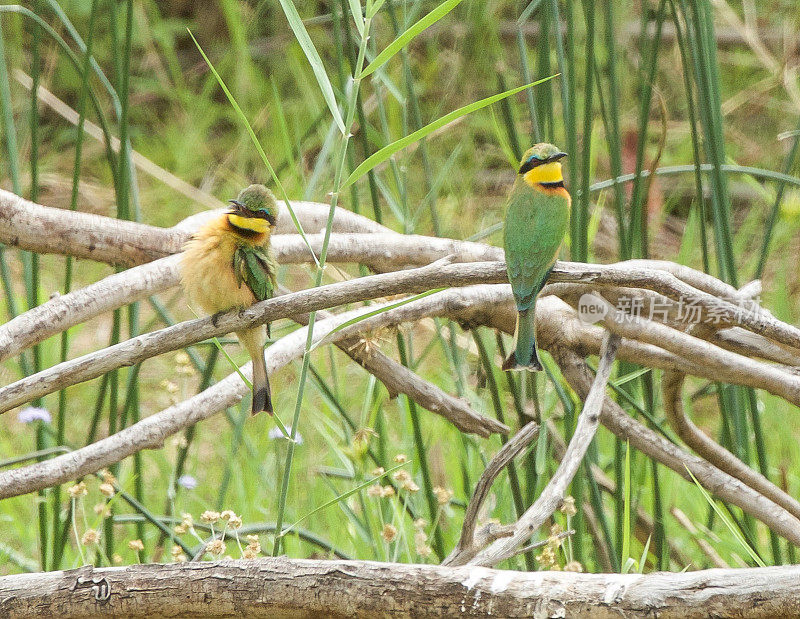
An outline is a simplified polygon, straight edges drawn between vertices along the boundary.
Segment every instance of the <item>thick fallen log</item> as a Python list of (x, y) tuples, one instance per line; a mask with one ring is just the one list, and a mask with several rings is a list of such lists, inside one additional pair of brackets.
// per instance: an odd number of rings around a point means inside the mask
[(749, 569), (717, 569), (685, 573), (620, 574), (587, 574), (556, 572), (515, 572), (473, 566), (451, 567), (334, 560), (302, 560), (279, 558), (159, 565), (155, 564), (95, 569), (88, 566), (74, 570), (0, 577), (0, 615), (7, 617), (201, 616), (205, 617), (392, 616), (598, 617), (603, 618), (650, 616), (665, 618), (709, 616), (722, 617), (786, 617), (800, 614), (800, 565)]

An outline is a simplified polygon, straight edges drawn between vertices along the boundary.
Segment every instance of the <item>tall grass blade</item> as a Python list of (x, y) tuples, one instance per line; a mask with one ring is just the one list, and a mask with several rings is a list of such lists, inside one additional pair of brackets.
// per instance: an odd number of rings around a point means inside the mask
[[(377, 55), (363, 70), (360, 75), (362, 79), (369, 75), (382, 66), (408, 44), (412, 39), (446, 15), (459, 4), (463, 0), (446, 0), (433, 10), (411, 26), (401, 34)], [(281, 0), (282, 3), (288, 0)]]
[(393, 155), (437, 130), (458, 119), (473, 112), (484, 108), (502, 99), (549, 80), (556, 76), (550, 76), (525, 85), (480, 100), (457, 109), (441, 117), (409, 135), (394, 142), (382, 148), (369, 157), (356, 168), (344, 182), (341, 188), (345, 189), (373, 168), (387, 160)]
[(685, 468), (706, 501), (713, 509), (716, 514), (736, 540), (751, 558), (759, 567), (767, 567), (761, 558), (746, 541), (739, 529), (731, 519), (730, 515), (719, 506), (717, 502), (700, 483), (688, 467)]
[(336, 504), (348, 498), (357, 492), (370, 486), (404, 466), (413, 462), (409, 460), (393, 467), (387, 470), (382, 474), (369, 479), (328, 501), (318, 506), (314, 509), (300, 518), (291, 525), (282, 530), (279, 535), (281, 538), (294, 529), (301, 523), (308, 518), (332, 505)]
[[(338, 128), (343, 135), (347, 133), (344, 121), (338, 107), (333, 89), (320, 56), (310, 37), (292, 0), (279, 0), (288, 22), (310, 65), (319, 85), (321, 92), (326, 103)], [(360, 30), (363, 34), (363, 22)]]

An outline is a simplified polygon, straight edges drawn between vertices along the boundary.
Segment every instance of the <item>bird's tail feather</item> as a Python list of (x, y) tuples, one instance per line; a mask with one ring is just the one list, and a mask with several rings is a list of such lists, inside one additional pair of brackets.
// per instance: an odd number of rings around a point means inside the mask
[(512, 370), (520, 370), (539, 371), (543, 369), (537, 353), (535, 334), (535, 306), (518, 312), (515, 337), (516, 341), (515, 349), (502, 365), (503, 371)]
[(240, 340), (250, 355), (252, 360), (253, 379), (252, 384), (253, 392), (251, 413), (254, 415), (262, 411), (273, 414), (271, 395), (263, 348), (265, 341), (263, 327), (236, 333)]

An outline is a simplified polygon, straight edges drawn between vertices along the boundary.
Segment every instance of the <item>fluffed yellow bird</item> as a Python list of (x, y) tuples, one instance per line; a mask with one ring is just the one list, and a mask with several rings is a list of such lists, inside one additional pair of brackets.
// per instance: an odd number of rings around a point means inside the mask
[[(277, 218), (277, 205), (273, 193), (262, 184), (254, 184), (242, 190), (236, 200), (231, 200), (232, 210), (214, 219), (199, 229), (185, 245), (180, 267), (183, 287), (191, 299), (207, 312), (214, 315), (237, 308), (243, 309), (255, 302), (271, 298), (276, 286), (277, 263), (270, 246), (271, 233)], [(267, 324), (235, 333), (251, 357), (253, 370), (252, 415), (262, 411), (273, 413), (269, 383), (263, 351), (269, 329)]]

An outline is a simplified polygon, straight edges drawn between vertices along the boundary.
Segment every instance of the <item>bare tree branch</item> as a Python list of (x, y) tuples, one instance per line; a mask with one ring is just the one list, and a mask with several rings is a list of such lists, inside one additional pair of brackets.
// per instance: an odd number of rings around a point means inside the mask
[(391, 295), (421, 292), (439, 287), (459, 286), (490, 281), (498, 282), (506, 279), (504, 263), (439, 264), (435, 263), (425, 267), (398, 272), (374, 275), (288, 294), (255, 304), (245, 310), (226, 313), (216, 320), (210, 317), (188, 321), (143, 335), (57, 365), (0, 388), (0, 411), (4, 412), (24, 403), (74, 384), (95, 378), (114, 369), (139, 363), (151, 357), (188, 346), (210, 338), (302, 313)]
[(495, 480), (505, 467), (535, 439), (539, 432), (539, 426), (534, 422), (530, 422), (520, 429), (515, 436), (506, 443), (487, 465), (476, 486), (466, 511), (459, 540), (454, 550), (441, 564), (446, 565), (464, 565), (482, 548), (489, 542), (500, 537), (513, 534), (513, 527), (504, 527), (504, 531), (499, 534), (490, 527), (476, 535), (477, 520), (482, 506)]
[(535, 533), (563, 502), (566, 490), (576, 473), (593, 438), (599, 425), (600, 413), (605, 397), (605, 391), (616, 355), (619, 337), (607, 333), (601, 346), (600, 361), (596, 377), (593, 381), (577, 423), (574, 433), (563, 458), (553, 476), (535, 502), (519, 519), (513, 526), (513, 535), (498, 540), (469, 559), (469, 564), (492, 566), (514, 555), (517, 547)]
[(800, 520), (800, 503), (795, 499), (779, 488), (768, 479), (745, 464), (722, 446), (705, 435), (685, 414), (681, 397), (681, 389), (686, 375), (679, 372), (666, 371), (663, 376), (662, 383), (665, 415), (670, 425), (684, 442), (700, 456), (721, 470), (738, 479), (785, 509)]
[[(691, 481), (690, 473), (710, 492), (719, 498), (737, 506), (795, 545), (800, 545), (800, 521), (784, 509), (745, 484), (698, 457), (691, 455), (633, 419), (615, 402), (606, 397), (601, 417), (601, 423), (622, 440), (630, 441), (631, 446), (671, 469), (685, 479)], [(568, 349), (558, 349), (555, 355), (564, 377), (581, 397), (587, 396), (593, 375), (581, 356)]]
[[(644, 547), (648, 539), (654, 537), (655, 523), (653, 518), (641, 505), (637, 505), (634, 523), (634, 534)], [(553, 448), (553, 455), (558, 461), (562, 460), (567, 446), (552, 419), (547, 419), (548, 437)], [(593, 464), (588, 468), (599, 488), (610, 495), (616, 496), (616, 483), (604, 473), (599, 466)], [(679, 541), (668, 536), (664, 541), (669, 547), (670, 558), (679, 566), (687, 566), (691, 564), (691, 559), (681, 550)], [(599, 545), (597, 540), (600, 536), (594, 536), (598, 551), (607, 553), (605, 538), (601, 539)], [(584, 505), (584, 511), (591, 508), (591, 504), (587, 502)], [(614, 571), (609, 567), (603, 567), (607, 571)], [(606, 563), (610, 566), (610, 560)]]
[[(104, 216), (43, 206), (24, 199), (10, 192), (0, 189), (0, 242), (13, 246), (44, 254), (52, 253), (69, 255), (118, 265), (131, 266), (151, 261), (180, 251), (189, 234), (205, 221), (223, 211), (207, 211), (191, 217), (174, 227), (166, 229)], [(386, 228), (365, 217), (358, 215), (339, 207), (334, 216), (333, 232), (388, 232)], [(305, 230), (314, 233), (325, 228), (329, 206), (325, 204), (293, 201), (292, 206)], [(295, 232), (294, 226), (284, 202), (280, 202), (276, 233)]]
[(13, 616), (153, 617), (157, 616), (252, 617), (315, 616), (337, 617), (422, 616), (574, 617), (587, 616), (603, 619), (639, 616), (682, 617), (790, 617), (800, 613), (797, 591), (800, 566), (787, 566), (752, 569), (716, 569), (696, 572), (637, 574), (583, 574), (560, 572), (524, 572), (497, 570), (476, 566), (453, 567), (356, 561), (276, 558), (102, 568), (83, 567), (75, 570), (0, 576), (0, 615)]
[[(0, 326), (0, 361), (16, 355), (22, 350), (49, 337), (101, 314), (165, 290), (179, 283), (178, 258), (166, 257), (109, 276), (97, 282), (62, 296), (57, 296)], [(501, 250), (481, 244), (392, 233), (336, 234), (331, 237), (328, 254), (328, 263), (360, 263), (378, 271), (393, 271), (408, 267), (427, 265), (446, 256), (452, 256), (454, 262), (472, 262), (502, 258)], [(310, 253), (299, 235), (282, 234), (272, 237), (277, 260), (282, 264), (311, 262)], [(323, 235), (309, 235), (308, 239), (315, 252), (320, 253)]]
[[(168, 437), (240, 401), (249, 390), (238, 375), (234, 373), (204, 391), (186, 400), (148, 417), (108, 437), (64, 455), (24, 467), (0, 472), (0, 499), (27, 493), (62, 483), (99, 470), (141, 450), (160, 448)], [(330, 343), (345, 341), (376, 328), (372, 319), (367, 319), (332, 334), (332, 330), (346, 321), (373, 309), (369, 307), (347, 312), (317, 323), (314, 330), (314, 342), (327, 338)], [(306, 328), (301, 328), (280, 339), (266, 350), (265, 357), (269, 372), (273, 373), (294, 359), (301, 357), (305, 348)], [(251, 377), (251, 364), (247, 363), (240, 369), (247, 378)], [(444, 416), (450, 409), (444, 408), (435, 412)], [(391, 315), (395, 310), (390, 310), (379, 316)], [(396, 320), (402, 315), (395, 314)], [(291, 296), (286, 295), (275, 300)]]

